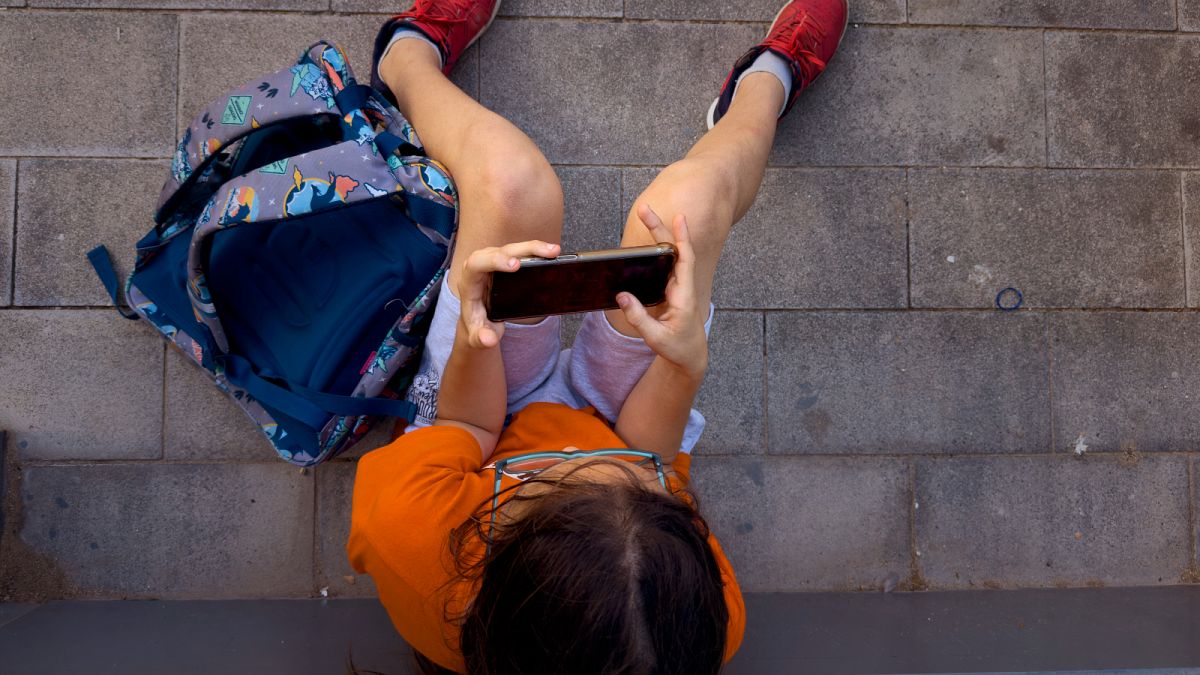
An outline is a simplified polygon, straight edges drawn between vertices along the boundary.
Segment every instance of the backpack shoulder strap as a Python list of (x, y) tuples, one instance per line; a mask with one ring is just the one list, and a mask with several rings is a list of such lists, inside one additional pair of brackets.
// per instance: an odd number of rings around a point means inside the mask
[(343, 90), (355, 83), (345, 52), (333, 42), (321, 41), (306, 49), (294, 65), (243, 85), (207, 106), (185, 130), (174, 151), (171, 172), (161, 191), (156, 209), (155, 221), (161, 225), (222, 150), (262, 126), (300, 117), (327, 114), (341, 118), (343, 114), (334, 100)]

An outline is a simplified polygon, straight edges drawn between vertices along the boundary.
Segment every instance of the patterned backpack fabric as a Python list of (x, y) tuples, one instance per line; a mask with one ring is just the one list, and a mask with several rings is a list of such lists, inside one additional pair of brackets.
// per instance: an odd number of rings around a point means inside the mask
[[(355, 81), (343, 50), (322, 40), (305, 51), (295, 65), (252, 82), (209, 105), (180, 138), (155, 217), (156, 226), (137, 244), (136, 264), (124, 287), (127, 319), (145, 318), (207, 374), (253, 419), (285, 460), (304, 467), (332, 458), (361, 438), (381, 415), (413, 420), (415, 406), (402, 398), (419, 363), (421, 349), (453, 245), (458, 216), (456, 194), (449, 172), (426, 155), (411, 125), (380, 93)], [(106, 251), (101, 246), (88, 255), (118, 307), (118, 284)]]

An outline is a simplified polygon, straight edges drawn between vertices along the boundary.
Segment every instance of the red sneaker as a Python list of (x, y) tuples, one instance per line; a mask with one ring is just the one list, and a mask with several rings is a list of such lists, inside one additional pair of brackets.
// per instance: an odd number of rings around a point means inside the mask
[[(398, 27), (402, 24), (417, 30), (439, 46), (444, 66), (442, 71), (448, 75), (466, 49), (479, 39), (495, 18), (499, 10), (501, 0), (416, 0), (412, 8), (387, 20), (376, 38), (373, 71), (378, 71), (378, 62)], [(377, 79), (373, 72), (373, 81)]]
[(708, 115), (708, 128), (712, 128), (727, 111), (732, 101), (737, 79), (762, 53), (769, 50), (789, 61), (792, 70), (793, 84), (787, 105), (781, 117), (792, 109), (801, 91), (811, 85), (821, 74), (836, 51), (845, 32), (848, 21), (848, 0), (791, 0), (784, 5), (775, 18), (765, 40), (753, 48), (737, 61), (724, 84), (721, 93), (711, 106)]

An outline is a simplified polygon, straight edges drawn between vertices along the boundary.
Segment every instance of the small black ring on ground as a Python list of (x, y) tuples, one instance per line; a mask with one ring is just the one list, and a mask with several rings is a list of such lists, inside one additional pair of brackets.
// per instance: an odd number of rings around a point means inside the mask
[[(1013, 311), (1019, 309), (1023, 303), (1023, 294), (1017, 289), (1013, 287), (1007, 287), (999, 292), (996, 297), (995, 303), (997, 308), (1003, 311)], [(1006, 304), (1006, 299), (1010, 297), (1015, 297), (1015, 302), (1010, 304)]]

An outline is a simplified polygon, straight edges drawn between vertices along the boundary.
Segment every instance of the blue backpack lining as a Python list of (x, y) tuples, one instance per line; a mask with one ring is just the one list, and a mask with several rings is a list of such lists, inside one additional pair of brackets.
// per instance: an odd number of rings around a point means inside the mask
[(402, 317), (438, 269), (445, 252), (420, 233), (406, 214), (403, 202), (388, 196), (282, 221), (247, 224), (214, 233), (207, 276), (215, 307), (225, 327), (231, 350), (261, 367), (262, 373), (332, 394), (349, 395), (359, 380), (365, 365), (392, 325)]

